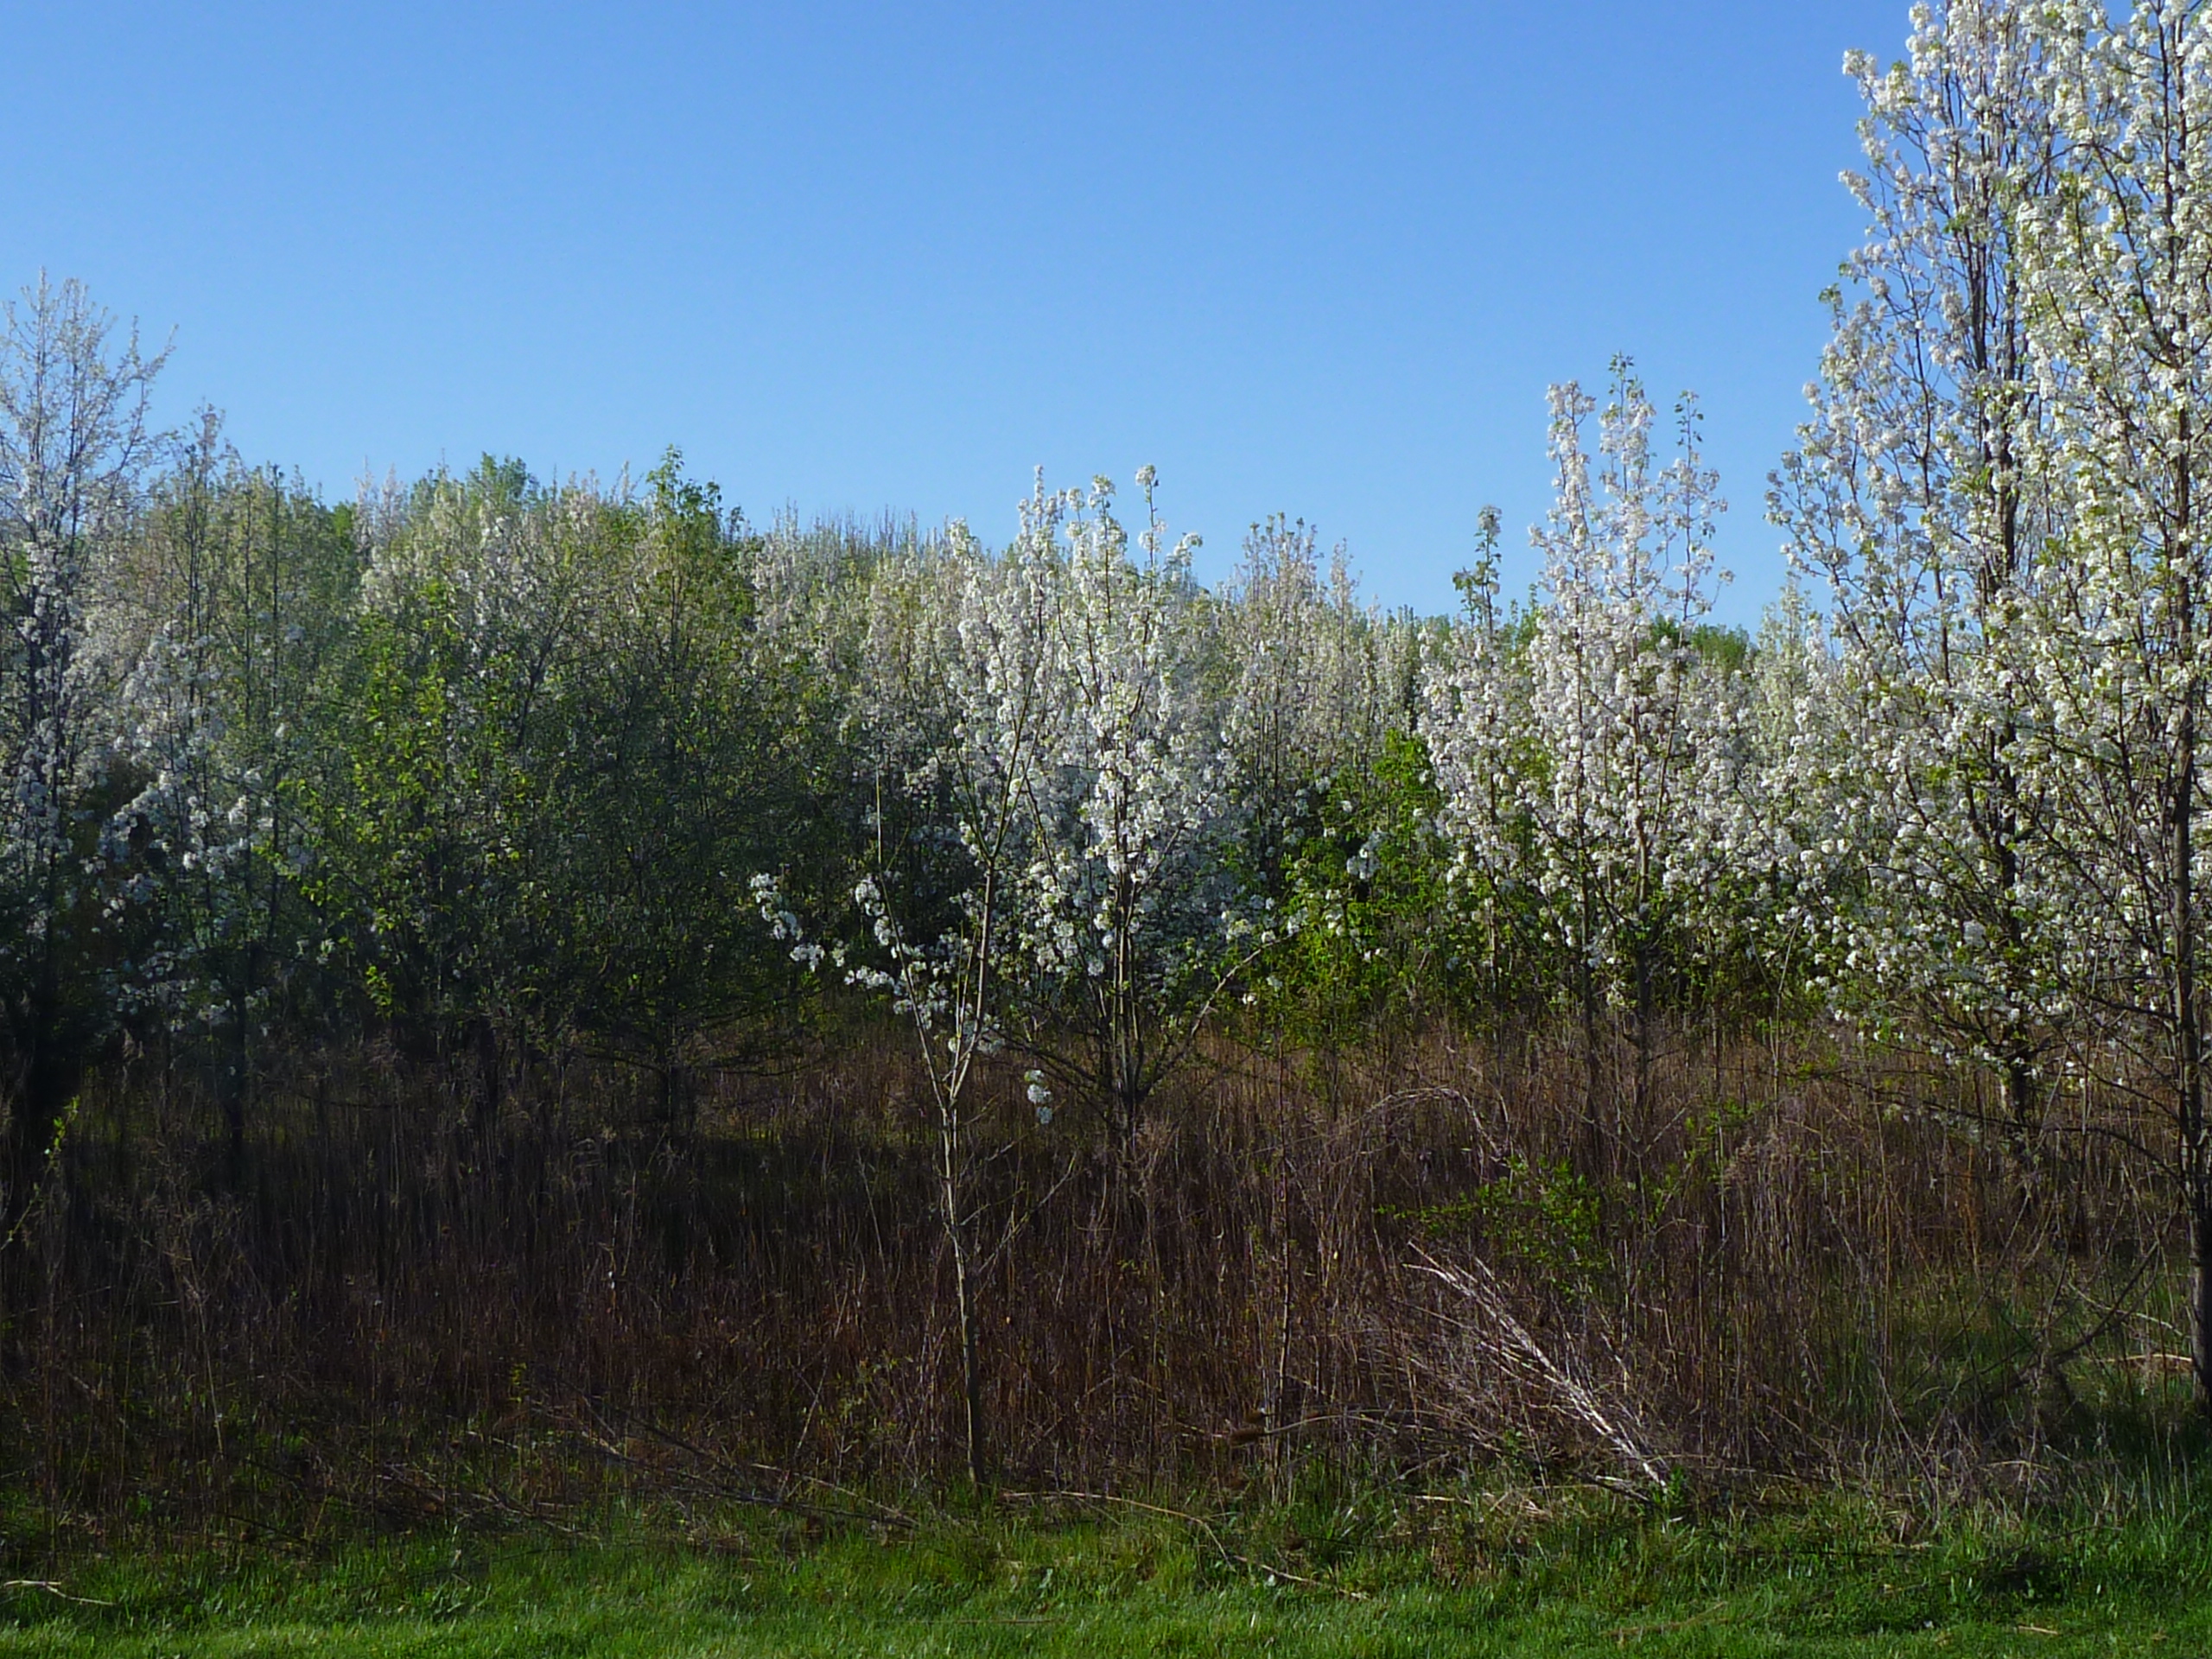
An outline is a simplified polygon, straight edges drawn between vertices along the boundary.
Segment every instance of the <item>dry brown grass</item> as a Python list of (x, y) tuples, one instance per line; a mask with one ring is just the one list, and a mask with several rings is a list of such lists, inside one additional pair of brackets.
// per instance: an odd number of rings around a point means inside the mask
[[(1818, 1033), (1771, 1043), (1688, 1033), (1662, 1049), (1643, 1120), (1616, 1111), (1603, 1170), (1568, 1173), (1580, 1141), (1583, 1066), (1567, 1039), (1511, 1031), (1404, 1045), (1387, 1061), (1215, 1051), (1162, 1097), (1130, 1150), (1106, 1152), (1076, 1111), (1042, 1129), (1020, 1102), (1017, 1071), (988, 1080), (994, 1154), (981, 1168), (988, 1396), (1001, 1475), (1029, 1490), (1194, 1481), (1267, 1487), (1308, 1456), (1431, 1472), (1490, 1463), (1635, 1479), (1634, 1458), (1698, 1476), (1986, 1468), (2095, 1437), (2085, 1390), (2144, 1374), (2172, 1344), (2151, 1318), (2175, 1280), (2158, 1180), (2069, 1103), (2030, 1154), (1978, 1130), (1976, 1081)], [(653, 1087), (579, 1063), (519, 1077), (494, 1137), (471, 1130), (465, 1091), (370, 1052), (295, 1068), (261, 1091), (243, 1179), (229, 1180), (212, 1115), (144, 1063), (103, 1078), (8, 1272), (4, 1399), (14, 1461), (55, 1525), (105, 1526), (139, 1514), (307, 1530), (334, 1517), (555, 1514), (620, 1487), (837, 1503), (949, 1478), (957, 1465), (957, 1355), (917, 1091), (890, 1036), (778, 1077), (704, 1084), (690, 1122), (664, 1122)]]

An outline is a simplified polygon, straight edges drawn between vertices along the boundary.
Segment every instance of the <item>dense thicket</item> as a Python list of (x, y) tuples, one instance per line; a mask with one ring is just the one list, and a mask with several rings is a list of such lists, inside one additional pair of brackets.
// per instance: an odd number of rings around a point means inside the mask
[(1677, 1467), (2051, 1440), (2131, 1354), (2154, 1374), (2184, 1333), (2200, 1396), (2212, 1382), (2212, 1147), (2205, 1128), (2203, 742), (2211, 736), (2212, 18), (2201, 5), (1955, 3), (1921, 13), (1904, 64), (1861, 63), (1870, 237), (1847, 267), (1810, 416), (1768, 500), (1800, 575), (1754, 639), (1711, 623), (1717, 493), (1688, 398), (1663, 423), (1625, 360), (1602, 403), (1568, 384), (1551, 401), (1556, 494), (1529, 602), (1501, 603), (1491, 515), (1451, 618), (1378, 613), (1302, 522), (1254, 525), (1233, 578), (1209, 591), (1159, 517), (1154, 478), (1032, 493), (1004, 549), (954, 525), (750, 524), (671, 454), (642, 484), (543, 480), (499, 460), (332, 504), (231, 454), (212, 416), (181, 437), (148, 429), (149, 359), (73, 283), (26, 291), (0, 343), (0, 1260), (7, 1385), (50, 1500), (98, 1502), (299, 1420), (395, 1445), (536, 1412), (621, 1460), (636, 1429), (794, 1466), (921, 1471), (957, 1442), (973, 1477), (1173, 1469), (1302, 1437), (1403, 1457), (1597, 1454), (1639, 1481)]

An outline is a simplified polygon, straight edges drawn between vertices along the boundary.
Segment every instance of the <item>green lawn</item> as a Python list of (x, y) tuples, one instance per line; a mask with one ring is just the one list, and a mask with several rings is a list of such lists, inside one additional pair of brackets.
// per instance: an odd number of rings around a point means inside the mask
[(679, 1545), (640, 1527), (594, 1540), (448, 1537), (347, 1548), (315, 1561), (264, 1552), (86, 1559), (44, 1587), (17, 1583), (0, 1599), (0, 1654), (161, 1659), (183, 1655), (559, 1656), (1134, 1655), (2212, 1655), (2212, 1541), (2195, 1506), (2120, 1526), (1968, 1522), (1901, 1543), (1867, 1516), (1696, 1522), (1591, 1510), (1507, 1526), (1474, 1506), (1438, 1525), (1423, 1512), (1352, 1505), (1249, 1523), (1191, 1524), (1157, 1516), (1038, 1522), (933, 1518), (918, 1531), (847, 1530), (817, 1537), (792, 1522), (743, 1521)]

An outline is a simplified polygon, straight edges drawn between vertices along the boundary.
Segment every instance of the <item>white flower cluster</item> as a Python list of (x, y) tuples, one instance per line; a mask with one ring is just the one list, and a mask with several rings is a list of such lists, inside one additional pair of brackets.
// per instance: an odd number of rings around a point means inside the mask
[(1695, 913), (1726, 876), (1737, 838), (1732, 785), (1744, 692), (1734, 673), (1701, 652), (1698, 633), (1711, 605), (1716, 480), (1699, 459), (1695, 404), (1686, 397), (1680, 411), (1681, 455), (1662, 469), (1650, 451), (1654, 408), (1624, 359), (1600, 422), (1597, 478), (1582, 434), (1597, 403), (1573, 384), (1553, 389), (1551, 442), (1558, 495), (1548, 525), (1533, 533), (1545, 560), (1541, 588), (1523, 639), (1500, 624), (1487, 569), (1467, 582), (1471, 613), (1429, 683), (1423, 723), (1444, 797), (1446, 829), (1461, 850), (1460, 878), (1478, 904), (1518, 888), (1532, 895), (1560, 944), (1607, 996), (1631, 992), (1665, 932)]
[(75, 282), (54, 286), (44, 280), (0, 309), (0, 611), (6, 617), (0, 641), (0, 1001), (28, 1007), (22, 987), (47, 978), (68, 919), (92, 886), (80, 830), (92, 816), (110, 760), (118, 678), (126, 653), (100, 603), (165, 438), (147, 427), (147, 396), (167, 354), (142, 357), (136, 337), (112, 346), (112, 321)]
[(964, 871), (956, 925), (926, 946), (907, 939), (888, 896), (888, 871), (858, 892), (879, 954), (848, 975), (883, 989), (926, 1027), (951, 1020), (954, 1045), (997, 1044), (1005, 1024), (1118, 1109), (1135, 1110), (1174, 1057), (1242, 944), (1223, 847), (1231, 821), (1222, 704), (1211, 678), (1213, 612), (1189, 571), (1195, 537), (1170, 542), (1154, 509), (1150, 469), (1138, 475), (1146, 514), (1134, 537), (1115, 511), (1115, 486), (1101, 477), (1083, 491), (1046, 492), (1040, 479), (1022, 507), (1020, 534), (1002, 556), (986, 551), (962, 525), (871, 573), (857, 720), (924, 837), (940, 833)]

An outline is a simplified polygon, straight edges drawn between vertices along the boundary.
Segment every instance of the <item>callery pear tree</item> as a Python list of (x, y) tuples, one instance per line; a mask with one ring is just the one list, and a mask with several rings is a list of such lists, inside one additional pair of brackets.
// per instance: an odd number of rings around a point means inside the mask
[(1551, 438), (1557, 495), (1548, 523), (1531, 534), (1546, 563), (1527, 641), (1509, 654), (1495, 626), (1478, 622), (1433, 709), (1432, 723), (1450, 818), (1489, 871), (1525, 849), (1522, 876), (1565, 965), (1585, 1039), (1584, 1154), (1594, 1171), (1611, 1162), (1601, 1072), (1608, 1008), (1624, 1006), (1630, 1014), (1638, 1118), (1648, 1087), (1660, 976), (1686, 943), (1686, 925), (1710, 872), (1713, 815), (1699, 788), (1717, 721), (1724, 730), (1729, 689), (1699, 645), (1712, 601), (1717, 478), (1701, 463), (1694, 402), (1682, 402), (1678, 458), (1662, 467), (1652, 454), (1653, 408), (1630, 363), (1621, 359), (1601, 417), (1596, 477), (1582, 434), (1598, 403), (1572, 383), (1553, 388)]
[[(872, 850), (852, 896), (863, 926), (859, 941), (827, 947), (810, 939), (773, 874), (756, 875), (753, 894), (771, 931), (810, 969), (832, 964), (852, 983), (883, 995), (912, 1035), (936, 1135), (938, 1215), (951, 1261), (968, 1477), (979, 1491), (990, 1478), (990, 1440), (982, 1390), (974, 1182), (978, 1152), (974, 1090), (978, 1063), (1001, 1053), (1039, 931), (1052, 923), (1033, 908), (1037, 804), (1052, 791), (1065, 715), (1051, 676), (1052, 632), (1064, 575), (1052, 555), (1052, 501), (1039, 495), (1025, 507), (1023, 531), (1004, 558), (993, 558), (960, 524), (910, 567), (878, 575), (906, 600), (926, 590), (937, 604), (892, 603), (877, 614), (877, 726), (906, 740), (876, 753)], [(950, 845), (900, 848), (892, 838), (904, 830), (925, 839), (944, 831)], [(1033, 1102), (1048, 1117), (1050, 1090), (1034, 1072), (1028, 1084)]]
[(1910, 1025), (1948, 1054), (1996, 1071), (2010, 1145), (2031, 1147), (2040, 1125), (2039, 1084), (2063, 990), (2050, 931), (2067, 903), (2046, 835), (2054, 803), (2026, 749), (2044, 718), (2028, 664), (2041, 558), (2063, 512), (2050, 473), (2031, 463), (2049, 415), (2028, 337), (2034, 284), (2023, 239), (2025, 217), (2054, 192), (2059, 138), (2046, 86), (2048, 53), (2031, 10), (2008, 0), (1955, 0), (1918, 13), (1905, 60), (1884, 70), (1862, 54), (1847, 61), (1864, 102), (1864, 169), (1847, 178), (1870, 225), (1831, 301), (1834, 325), (1808, 420), (1774, 480), (1770, 515), (1788, 531), (1791, 557), (1825, 589), (1840, 673), (1829, 766), (1833, 817), (1853, 824), (1859, 902), (1832, 912), (1838, 991), (1876, 1024)]
[(223, 1115), (232, 1174), (241, 1164), (261, 1033), (276, 1020), (316, 926), (300, 891), (311, 842), (301, 810), (302, 787), (313, 778), (315, 737), (328, 728), (316, 702), (326, 671), (342, 646), (359, 570), (355, 549), (331, 512), (275, 472), (247, 467), (222, 438), (218, 417), (203, 410), (199, 432), (149, 496), (138, 535), (114, 572), (106, 602), (130, 653), (112, 753), (138, 792), (123, 806), (136, 853), (131, 879), (154, 913), (120, 988), (136, 1011), (150, 1011), (184, 1052), (206, 1067)]
[(1124, 1143), (1137, 1132), (1150, 1096), (1187, 1056), (1206, 1018), (1270, 931), (1243, 901), (1229, 855), (1233, 817), (1222, 710), (1211, 674), (1211, 612), (1190, 571), (1196, 537), (1166, 541), (1149, 467), (1137, 474), (1146, 518), (1134, 541), (1113, 510), (1114, 486), (1102, 476), (1085, 492), (1033, 497), (1025, 532), (1057, 575), (1047, 639), (1051, 697), (1063, 713), (1045, 785), (1027, 798), (1029, 861), (1023, 871), (1027, 985), (1018, 1034), (1044, 1065), (1104, 1108), (1111, 1132)]
[(2070, 880), (2063, 943), (2070, 988), (2098, 1039), (2084, 1064), (2163, 1084), (2181, 1213), (2190, 1237), (2191, 1352), (2200, 1402), (2212, 1411), (2212, 1135), (2208, 1135), (2202, 938), (2207, 909), (2205, 742), (2212, 729), (2212, 518), (2207, 512), (2212, 467), (2212, 10), (2192, 0), (2141, 0), (2124, 19), (2088, 3), (2033, 8), (2044, 64), (2041, 84), (2060, 137), (2056, 185), (2024, 207), (2028, 327), (2038, 397), (2049, 410), (2033, 463), (2065, 495), (2065, 528), (2044, 559), (2023, 671), (2047, 709), (2034, 748), (2067, 805), (2052, 818), (2051, 839)]

